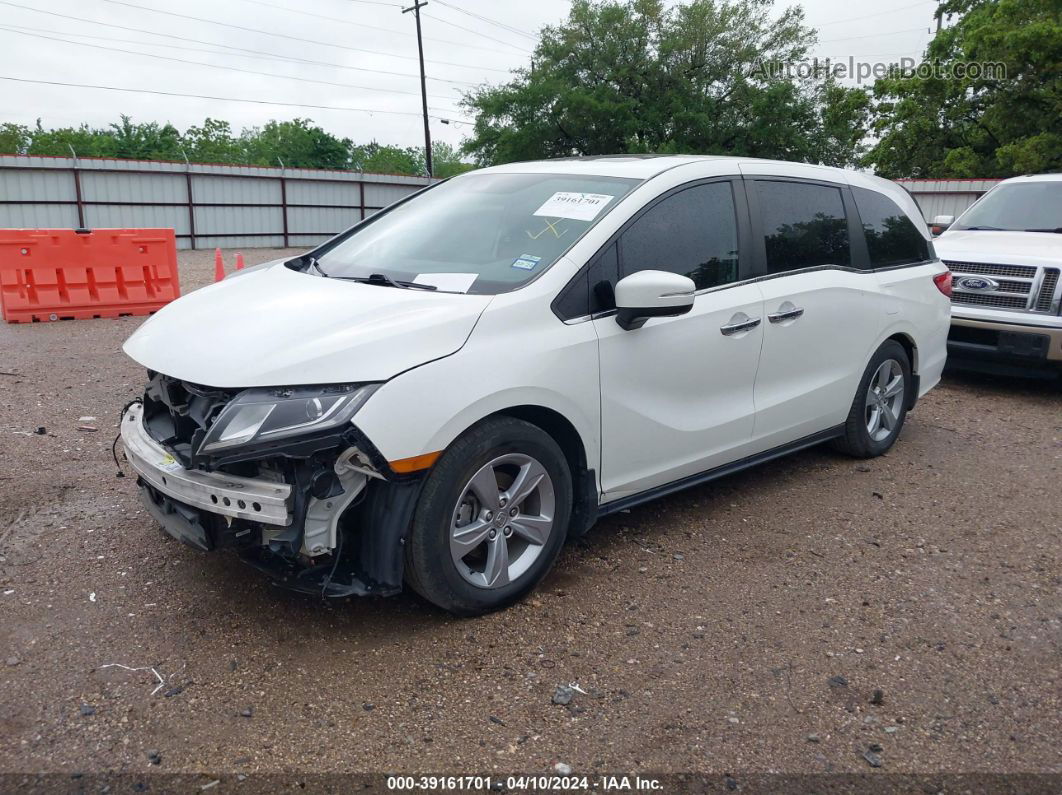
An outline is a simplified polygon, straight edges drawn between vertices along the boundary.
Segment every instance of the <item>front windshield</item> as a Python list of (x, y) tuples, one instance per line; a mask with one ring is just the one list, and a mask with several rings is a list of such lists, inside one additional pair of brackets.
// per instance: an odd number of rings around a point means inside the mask
[(586, 231), (617, 204), (640, 181), (632, 179), (556, 174), (469, 174), (437, 186), (384, 214), (319, 256), (320, 271), (331, 277), (364, 278), (378, 273), (399, 282), (412, 282), (434, 286), (441, 291), (493, 294), (509, 291), (526, 283), (551, 266)]
[(951, 228), (957, 230), (991, 230), (1059, 232), (1062, 228), (1062, 180), (1056, 181), (1033, 181), (1003, 185), (991, 191), (962, 215)]

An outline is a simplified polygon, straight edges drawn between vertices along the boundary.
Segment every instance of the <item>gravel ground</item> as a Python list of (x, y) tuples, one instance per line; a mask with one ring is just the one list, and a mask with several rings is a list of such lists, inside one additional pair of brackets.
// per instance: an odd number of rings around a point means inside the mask
[[(506, 612), (474, 620), (454, 620), (411, 596), (326, 603), (281, 591), (225, 554), (201, 555), (163, 536), (139, 506), (132, 479), (116, 479), (110, 449), (119, 408), (141, 390), (143, 373), (119, 348), (143, 318), (3, 326), (0, 336), (0, 772), (189, 772), (322, 771), (547, 772), (560, 760), (578, 771), (872, 772), (864, 753), (878, 743), (881, 772), (934, 773), (981, 771), (1062, 773), (1062, 526), (1062, 392), (1058, 385), (952, 376), (920, 403), (891, 454), (863, 463), (816, 448), (610, 518), (565, 552), (537, 594)], [(212, 254), (184, 253), (181, 278), (186, 292), (212, 278)], [(581, 688), (567, 706), (551, 703), (556, 687), (572, 682)], [(98, 433), (77, 430), (81, 415), (100, 417)], [(278, 251), (249, 251), (248, 264), (278, 256)]]

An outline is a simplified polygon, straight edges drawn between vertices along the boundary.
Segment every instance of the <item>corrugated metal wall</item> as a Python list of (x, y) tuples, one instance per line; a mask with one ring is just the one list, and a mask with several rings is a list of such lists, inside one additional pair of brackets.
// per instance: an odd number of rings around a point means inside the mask
[(931, 222), (936, 215), (950, 215), (957, 217), (985, 193), (1002, 180), (996, 179), (900, 179), (896, 181), (907, 189), (915, 198), (927, 222)]
[[(248, 247), (310, 247), (429, 183), (429, 178), (336, 171), (140, 161), (0, 155), (0, 228), (145, 227), (174, 228), (179, 248)], [(897, 181), (912, 193), (928, 222), (938, 215), (959, 215), (1000, 180), (992, 179), (902, 179)]]
[(0, 155), (0, 228), (149, 227), (174, 228), (179, 248), (247, 247), (310, 247), (429, 183), (429, 178), (336, 171), (175, 163), (168, 162)]

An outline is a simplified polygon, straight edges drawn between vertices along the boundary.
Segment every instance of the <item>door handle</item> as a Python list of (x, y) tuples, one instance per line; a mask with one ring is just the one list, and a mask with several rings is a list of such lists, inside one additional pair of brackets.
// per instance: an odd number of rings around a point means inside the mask
[(761, 318), (748, 318), (746, 315), (744, 320), (736, 320), (732, 318), (732, 322), (720, 327), (721, 333), (725, 336), (731, 336), (744, 331), (750, 330), (758, 326), (761, 322)]
[(787, 321), (794, 321), (804, 313), (804, 310), (798, 307), (792, 307), (792, 309), (787, 309), (767, 315), (767, 319), (772, 323), (784, 323)]

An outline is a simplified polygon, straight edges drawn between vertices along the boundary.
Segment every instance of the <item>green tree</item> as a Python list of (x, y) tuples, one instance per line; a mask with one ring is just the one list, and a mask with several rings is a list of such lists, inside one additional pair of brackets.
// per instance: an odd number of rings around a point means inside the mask
[(119, 121), (104, 129), (93, 128), (84, 124), (76, 128), (45, 129), (39, 119), (35, 129), (27, 130), (28, 140), (25, 144), (27, 154), (69, 156), (72, 150), (79, 156), (164, 160), (180, 158), (180, 133), (173, 125), (153, 123), (139, 124), (133, 122), (130, 117), (123, 115)]
[(108, 155), (120, 158), (158, 160), (176, 160), (181, 158), (181, 135), (175, 127), (168, 123), (161, 125), (155, 122), (138, 124), (133, 122), (129, 116), (121, 115), (120, 122), (110, 125), (114, 150)]
[(275, 166), (282, 162), (289, 167), (345, 169), (350, 168), (350, 155), (352, 144), (351, 140), (337, 138), (314, 124), (311, 120), (297, 118), (291, 121), (270, 121), (262, 128), (251, 128), (243, 131), (240, 139), (249, 163)]
[[(192, 162), (278, 166), (281, 161), (288, 167), (344, 169), (369, 172), (420, 175), (425, 173), (424, 148), (387, 145), (375, 141), (355, 146), (350, 140), (333, 136), (307, 119), (268, 122), (264, 127), (244, 129), (237, 137), (228, 122), (207, 117), (201, 125), (190, 126), (182, 135), (172, 124), (134, 123), (130, 117), (123, 115), (118, 122), (101, 129), (88, 126), (46, 129), (38, 119), (35, 129), (11, 123), (0, 124), (0, 153), (70, 156), (72, 148), (78, 156), (160, 160), (180, 160), (186, 157)], [(446, 142), (433, 143), (433, 156), (436, 175), (445, 178), (475, 168), (473, 164), (463, 161), (459, 150)]]
[(815, 141), (819, 149), (816, 155), (810, 159), (820, 163), (841, 166), (853, 166), (859, 164), (866, 150), (865, 139), (870, 125), (872, 105), (870, 94), (863, 90), (854, 90), (838, 85), (834, 80), (827, 80), (819, 84), (817, 103), (820, 134)]
[(475, 129), (463, 148), (481, 165), (544, 157), (633, 152), (718, 153), (781, 158), (844, 165), (856, 160), (866, 117), (865, 92), (817, 79), (799, 79), (774, 66), (802, 61), (814, 39), (799, 8), (790, 8), (775, 17), (771, 0), (698, 0), (666, 9), (660, 0), (575, 0), (565, 22), (545, 29), (534, 53), (534, 68), (522, 70), (506, 85), (478, 89), (466, 96), (463, 105), (476, 115)]
[(229, 122), (207, 117), (201, 126), (190, 126), (182, 138), (182, 145), (189, 160), (194, 162), (215, 163), (246, 163), (246, 153), (240, 140), (233, 135)]
[(112, 131), (94, 129), (84, 124), (76, 128), (71, 127), (50, 129), (45, 130), (39, 118), (35, 128), (30, 131), (30, 141), (26, 153), (33, 155), (70, 156), (72, 149), (78, 156), (112, 157), (116, 156), (116, 148)]
[(474, 169), (475, 165), (462, 159), (460, 150), (445, 142), (433, 141), (432, 146), (433, 168), (435, 177), (444, 179), (458, 175)]
[[(369, 144), (353, 146), (351, 152), (352, 167), (356, 170), (373, 173), (388, 173), (408, 175), (423, 175), (427, 172), (423, 147), (400, 147), (384, 145), (372, 140)], [(446, 142), (434, 141), (432, 145), (434, 177), (447, 178), (474, 169), (476, 165), (464, 161), (459, 150)]]
[[(956, 23), (938, 33), (928, 47), (922, 66), (934, 71), (926, 76), (894, 74), (875, 82), (874, 131), (879, 139), (865, 160), (886, 177), (1001, 177), (1062, 169), (1062, 8), (1057, 0), (949, 0), (941, 8), (942, 14), (957, 15)], [(972, 63), (1003, 65), (1005, 75), (996, 68), (975, 74), (965, 66)]]
[(423, 149), (414, 147), (403, 148), (395, 146), (384, 145), (372, 140), (369, 144), (351, 146), (351, 164), (355, 170), (372, 173), (385, 173), (411, 175), (421, 175), (425, 173), (425, 164)]
[(31, 135), (28, 127), (12, 123), (5, 123), (0, 126), (0, 153), (7, 154), (24, 154), (28, 148), (31, 140)]

